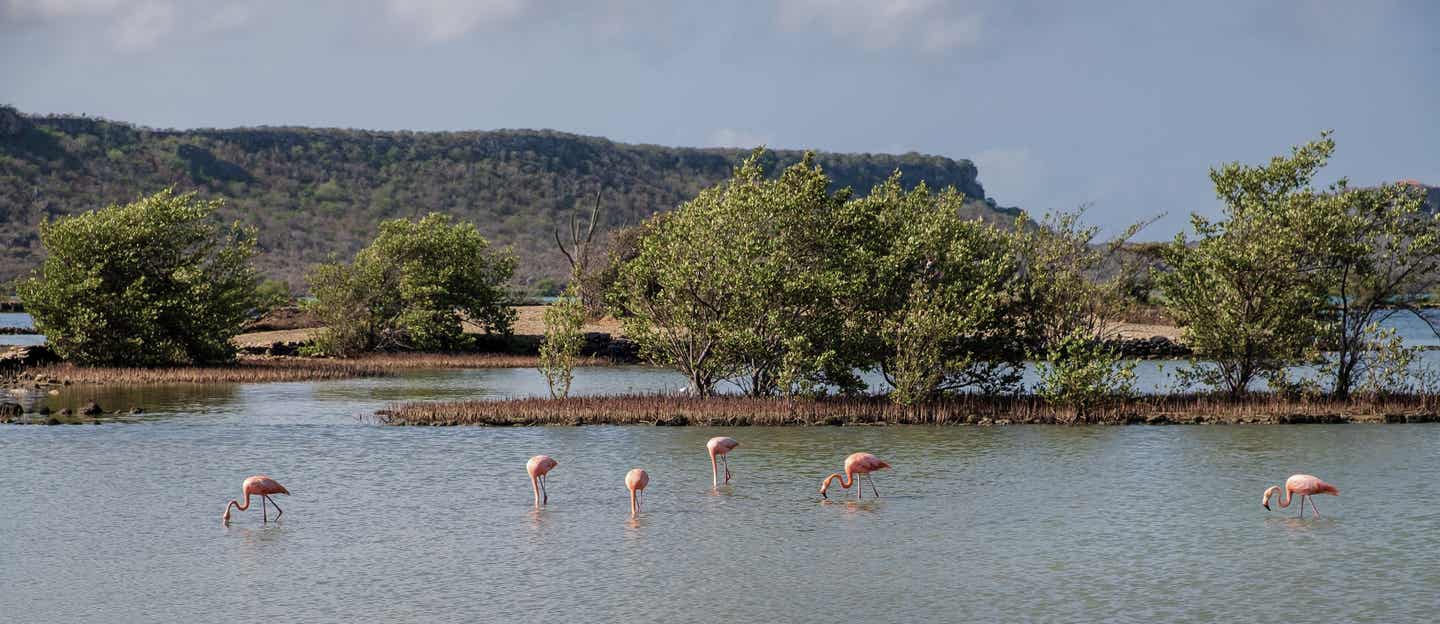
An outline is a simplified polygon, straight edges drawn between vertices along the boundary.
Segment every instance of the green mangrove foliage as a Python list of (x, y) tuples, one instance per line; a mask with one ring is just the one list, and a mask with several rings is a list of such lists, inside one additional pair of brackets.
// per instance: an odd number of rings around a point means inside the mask
[(894, 389), (891, 398), (906, 405), (936, 399), (942, 394), (971, 387), (993, 394), (1015, 389), (1024, 352), (1016, 316), (1022, 311), (1014, 305), (1019, 268), (1007, 233), (991, 225), (960, 218), (957, 207), (965, 200), (951, 188), (935, 194), (922, 184), (906, 193), (897, 174), (862, 199), (850, 201), (843, 216), (851, 231), (842, 247), (854, 283), (842, 300), (855, 302), (846, 316), (853, 321), (846, 326), (853, 363), (878, 369)]
[(545, 376), (550, 398), (567, 398), (573, 378), (573, 370), (584, 343), (582, 329), (586, 316), (586, 307), (580, 296), (576, 282), (572, 281), (559, 300), (547, 306), (543, 314), (544, 336), (539, 351), (539, 370)]
[(1324, 293), (1310, 276), (1310, 245), (1300, 223), (1322, 199), (1309, 184), (1334, 147), (1327, 139), (1295, 148), (1289, 157), (1275, 157), (1267, 165), (1251, 166), (1233, 163), (1211, 170), (1210, 177), (1223, 204), (1223, 220), (1214, 221), (1192, 214), (1192, 225), (1199, 239), (1192, 244), (1181, 234), (1162, 252), (1170, 270), (1157, 277), (1167, 310), (1184, 329), (1185, 342), (1211, 365), (1193, 367), (1188, 374), (1196, 380), (1236, 396), (1246, 393), (1256, 378), (1274, 374), (1299, 361), (1313, 345)]
[(1050, 346), (1042, 359), (1037, 362), (1037, 371), (1040, 381), (1035, 393), (1051, 404), (1071, 407), (1077, 420), (1086, 420), (1094, 408), (1111, 401), (1129, 398), (1134, 395), (1135, 361), (1122, 359), (1113, 346), (1097, 341), (1088, 331), (1076, 330)]
[[(1322, 309), (1321, 345), (1327, 350), (1325, 370), (1330, 378), (1332, 393), (1339, 398), (1348, 398), (1358, 382), (1364, 380), (1368, 393), (1373, 393), (1370, 352), (1387, 348), (1391, 339), (1376, 333), (1374, 328), (1397, 314), (1412, 314), (1424, 322), (1431, 322), (1406, 294), (1423, 290), (1435, 278), (1440, 266), (1440, 216), (1426, 211), (1424, 191), (1404, 184), (1352, 189), (1343, 180), (1312, 204), (1301, 222), (1307, 239), (1317, 243), (1309, 250), (1314, 256), (1312, 277), (1329, 299)], [(1393, 378), (1394, 371), (1387, 373), (1379, 373), (1381, 378)]]
[(509, 334), (515, 315), (505, 290), (515, 268), (514, 256), (507, 250), (495, 250), (472, 223), (455, 223), (448, 215), (432, 214), (415, 221), (400, 219), (382, 222), (379, 235), (348, 264), (331, 263), (315, 266), (309, 277), (314, 300), (309, 307), (326, 327), (316, 341), (315, 350), (329, 355), (348, 356), (370, 351), (422, 350), (433, 351), (451, 350), (467, 346), (462, 320), (478, 325), (486, 333)]
[(833, 225), (850, 192), (830, 193), (828, 179), (809, 155), (774, 179), (764, 178), (758, 150), (737, 169), (729, 181), (705, 190), (670, 214), (646, 222), (635, 257), (620, 268), (610, 299), (627, 331), (650, 359), (676, 368), (688, 376), (692, 391), (706, 397), (721, 380), (738, 378), (749, 395), (801, 392), (824, 382), (855, 389), (860, 384), (843, 348), (846, 308), (835, 304), (849, 277), (836, 250), (844, 238)]
[[(1052, 222), (1067, 227), (1017, 233), (961, 216), (965, 198), (952, 188), (934, 192), (923, 184), (906, 191), (898, 172), (860, 199), (845, 190), (830, 192), (831, 179), (808, 157), (769, 180), (760, 166), (758, 149), (726, 183), (706, 190), (674, 212), (645, 223), (638, 236), (638, 253), (620, 264), (609, 302), (648, 358), (686, 373), (695, 392), (708, 396), (720, 381), (734, 378), (751, 395), (810, 396), (830, 391), (857, 392), (864, 388), (855, 370), (877, 369), (893, 387), (892, 399), (912, 405), (965, 389), (992, 394), (1019, 391), (1021, 364), (1029, 351), (1053, 341), (1044, 330), (1056, 321), (1036, 319), (1035, 315), (1066, 315), (1063, 328), (1085, 326), (1094, 340), (1117, 289), (1080, 279), (1106, 252), (1089, 250), (1095, 231), (1077, 227), (1074, 218), (1061, 215)], [(1020, 245), (1044, 244), (1037, 253)]]
[(1195, 378), (1236, 395), (1246, 393), (1256, 376), (1284, 381), (1284, 368), (1304, 359), (1322, 358), (1333, 396), (1347, 399), (1359, 380), (1367, 377), (1368, 353), (1388, 344), (1370, 329), (1398, 313), (1412, 313), (1429, 323), (1407, 296), (1432, 284), (1440, 267), (1440, 217), (1425, 210), (1423, 190), (1404, 184), (1352, 189), (1344, 179), (1324, 189), (1314, 189), (1311, 182), (1333, 153), (1336, 145), (1328, 133), (1260, 167), (1232, 163), (1211, 171), (1211, 178), (1225, 207), (1223, 220), (1212, 222), (1195, 215), (1192, 220), (1199, 239), (1193, 246), (1180, 236), (1164, 252), (1171, 270), (1157, 277), (1170, 312), (1185, 327), (1187, 343), (1214, 365), (1192, 369)]
[(257, 292), (258, 275), (249, 263), (255, 251), (255, 231), (241, 226), (222, 227), (213, 217), (221, 202), (200, 200), (193, 194), (176, 194), (168, 189), (124, 205), (116, 205), (43, 224), (39, 233), (48, 257), (17, 289), (26, 308), (61, 356), (78, 364), (97, 365), (149, 366), (183, 363), (205, 364), (229, 361), (235, 354), (229, 341), (239, 330), (241, 323), (261, 302)]

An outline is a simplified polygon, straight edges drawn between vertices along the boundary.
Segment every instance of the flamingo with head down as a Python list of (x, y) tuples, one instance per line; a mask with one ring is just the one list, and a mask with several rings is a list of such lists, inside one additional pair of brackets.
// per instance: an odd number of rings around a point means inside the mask
[[(1310, 500), (1313, 517), (1320, 518), (1318, 511), (1315, 507), (1312, 496), (1316, 494), (1326, 494), (1338, 496), (1339, 492), (1335, 486), (1327, 483), (1312, 475), (1296, 474), (1287, 479), (1283, 488), (1285, 495), (1279, 502), (1280, 507), (1284, 508), (1288, 507), (1292, 499), (1292, 494), (1300, 494), (1300, 500), (1299, 514), (1303, 519), (1304, 504), (1306, 500)], [(1262, 500), (1262, 506), (1267, 510), (1271, 509), (1269, 504), (1272, 496), (1282, 489), (1281, 486), (1273, 486), (1265, 490)]]
[(229, 523), (232, 507), (240, 511), (248, 510), (252, 496), (260, 496), (262, 500), (262, 522), (268, 522), (268, 513), (266, 507), (266, 500), (277, 508), (277, 522), (283, 513), (282, 509), (270, 496), (274, 494), (290, 494), (287, 489), (276, 481), (264, 475), (258, 475), (246, 478), (242, 484), (242, 492), (245, 502), (241, 504), (235, 500), (230, 500), (222, 517), (222, 523)]
[(718, 487), (719, 481), (717, 459), (724, 464), (724, 480), (727, 485), (731, 477), (731, 472), (728, 467), (727, 454), (739, 446), (738, 441), (728, 437), (713, 437), (706, 444), (712, 465), (712, 487)]
[[(847, 457), (844, 463), (844, 474), (834, 473), (825, 478), (819, 491), (822, 497), (828, 498), (827, 491), (832, 481), (840, 478), (840, 486), (848, 490), (860, 476), (865, 476), (872, 488), (872, 492), (878, 498), (878, 493), (875, 489), (870, 473), (890, 467), (888, 463), (869, 453), (857, 452)], [(857, 495), (863, 499), (863, 486), (857, 488)]]
[(645, 489), (648, 484), (649, 479), (648, 474), (644, 469), (636, 468), (629, 471), (625, 478), (625, 483), (630, 495), (631, 513), (633, 517), (637, 515), (640, 508), (638, 496)]
[(531, 479), (535, 497), (535, 504), (537, 508), (548, 503), (548, 494), (545, 487), (548, 473), (558, 465), (557, 461), (546, 455), (538, 455), (529, 459), (526, 466), (527, 472)]

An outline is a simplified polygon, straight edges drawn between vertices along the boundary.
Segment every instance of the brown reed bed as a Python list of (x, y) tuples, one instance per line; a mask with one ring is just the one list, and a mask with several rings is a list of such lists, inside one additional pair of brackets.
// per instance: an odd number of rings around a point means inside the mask
[(179, 383), (241, 383), (313, 381), (390, 375), (390, 369), (356, 360), (332, 360), (309, 358), (275, 358), (271, 359), (242, 359), (232, 364), (221, 366), (192, 366), (145, 368), (133, 367), (86, 367), (65, 363), (28, 368), (23, 375), (52, 383), (104, 384), (134, 385)]
[[(144, 368), (132, 367), (86, 367), (65, 363), (36, 366), (24, 370), (23, 377), (51, 383), (103, 384), (133, 385), (178, 383), (240, 383), (317, 381), (364, 377), (382, 377), (400, 372), (431, 369), (534, 368), (538, 363), (537, 356), (490, 353), (397, 353), (393, 354), (376, 354), (352, 359), (290, 357), (244, 357), (229, 365)], [(602, 358), (581, 359), (580, 365), (608, 365), (609, 361)]]
[[(484, 353), (389, 353), (385, 354), (374, 354), (348, 360), (335, 360), (353, 362), (380, 367), (390, 370), (446, 369), (521, 368), (536, 368), (540, 362), (538, 356), (529, 354)], [(611, 360), (600, 357), (577, 358), (576, 366), (609, 366), (614, 364)]]
[(1023, 424), (1275, 424), (1375, 422), (1440, 422), (1440, 400), (1433, 396), (1401, 396), (1381, 400), (1333, 401), (1300, 401), (1272, 395), (1256, 395), (1239, 401), (1211, 395), (1189, 395), (1146, 397), (1118, 402), (1077, 414), (1074, 409), (1054, 407), (1035, 397), (996, 397), (960, 396), (915, 407), (897, 406), (884, 397), (844, 397), (809, 400), (738, 397), (697, 398), (665, 395), (623, 395), (558, 399), (524, 398), (497, 401), (417, 402), (402, 403), (376, 413), (376, 419), (383, 424), (419, 426), (481, 425), (486, 426), (581, 425), (605, 424), (731, 426), (986, 425)]

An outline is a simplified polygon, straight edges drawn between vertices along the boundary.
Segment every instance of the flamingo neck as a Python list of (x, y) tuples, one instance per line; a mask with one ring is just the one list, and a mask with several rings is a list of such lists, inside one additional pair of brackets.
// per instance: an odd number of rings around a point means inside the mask
[[(1275, 486), (1267, 490), (1265, 499), (1268, 504), (1272, 494), (1278, 494), (1275, 498), (1280, 508), (1287, 508), (1291, 503), (1291, 492), (1285, 486)], [(1279, 493), (1283, 491), (1283, 495)]]
[(250, 495), (246, 494), (243, 504), (235, 500), (231, 500), (227, 506), (227, 514), (229, 511), (231, 505), (237, 510), (242, 512), (248, 510), (250, 503)]
[(712, 487), (718, 487), (718, 468), (716, 455), (713, 451), (709, 453), (712, 466)]
[(541, 503), (539, 480), (539, 476), (532, 474), (531, 477), (535, 500), (535, 506), (539, 507)]
[(630, 493), (630, 500), (632, 516), (636, 516), (638, 512), (637, 499), (637, 490), (631, 488)]
[(853, 482), (849, 473), (847, 472), (843, 474), (839, 473), (833, 473), (827, 477), (824, 483), (824, 487), (828, 489), (830, 483), (835, 479), (839, 479), (842, 489), (849, 489), (852, 485)]

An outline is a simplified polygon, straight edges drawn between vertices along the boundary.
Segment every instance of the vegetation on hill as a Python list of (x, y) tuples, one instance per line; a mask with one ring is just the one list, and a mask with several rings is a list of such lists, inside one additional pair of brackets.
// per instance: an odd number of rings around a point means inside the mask
[[(233, 129), (161, 130), (90, 118), (23, 115), (12, 108), (0, 107), (0, 283), (12, 279), (38, 265), (43, 254), (37, 235), (40, 222), (116, 203), (125, 203), (168, 187), (206, 199), (225, 198), (219, 216), (256, 227), (258, 239), (257, 269), (303, 290), (305, 272), (314, 263), (353, 256), (371, 237), (381, 221), (440, 212), (477, 225), (485, 237), (499, 247), (513, 246), (518, 260), (517, 285), (531, 288), (541, 281), (562, 285), (570, 267), (554, 245), (553, 233), (576, 207), (589, 207), (601, 189), (603, 232), (639, 223), (656, 212), (669, 210), (726, 178), (745, 155), (743, 150), (679, 148), (615, 143), (605, 139), (550, 131), (382, 132), (357, 130), (265, 127)], [(932, 156), (822, 153), (815, 158), (837, 186), (864, 192), (900, 168), (909, 182), (924, 180), (934, 187), (953, 186), (967, 197), (966, 215), (1006, 221), (1014, 216), (986, 199), (972, 162)], [(801, 159), (800, 151), (769, 152), (761, 160), (767, 171), (779, 171)]]

